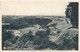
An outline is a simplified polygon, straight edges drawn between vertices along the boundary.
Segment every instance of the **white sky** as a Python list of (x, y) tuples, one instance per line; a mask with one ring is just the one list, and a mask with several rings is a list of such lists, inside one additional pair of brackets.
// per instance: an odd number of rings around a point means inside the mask
[(63, 0), (25, 0), (27, 1), (24, 0), (20, 1), (22, 0), (17, 1), (19, 0), (12, 0), (14, 1), (10, 0), (6, 0), (8, 1), (3, 2), (5, 1), (2, 2), (2, 8), (1, 6), (2, 12), (2, 14), (5, 15), (54, 15), (61, 16), (65, 15), (65, 11), (67, 3), (67, 1)]

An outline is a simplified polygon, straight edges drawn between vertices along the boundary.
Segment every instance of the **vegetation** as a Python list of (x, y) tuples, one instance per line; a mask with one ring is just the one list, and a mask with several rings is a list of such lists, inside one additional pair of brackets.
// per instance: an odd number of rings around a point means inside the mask
[[(49, 33), (51, 32), (49, 28), (51, 26), (47, 26), (47, 24), (48, 24), (52, 21), (49, 19), (37, 18), (31, 19), (33, 18), (28, 19), (25, 17), (23, 18), (15, 19), (14, 21), (13, 18), (11, 22), (10, 20), (10, 25), (8, 26), (4, 26), (6, 25), (2, 26), (2, 48), (4, 49), (5, 46), (8, 51), (8, 49), (15, 50), (16, 48), (19, 49), (23, 49), (24, 48), (28, 50), (46, 50), (44, 49), (48, 50), (46, 49), (55, 50), (72, 50), (73, 49), (78, 50), (78, 34), (74, 32), (76, 31), (74, 30), (69, 31), (68, 29), (64, 30), (67, 31), (62, 34), (64, 35), (60, 37), (57, 42), (50, 41), (49, 37), (50, 39), (49, 35), (54, 35)], [(32, 26), (37, 24), (41, 26), (39, 29), (41, 28), (45, 29), (43, 28), (46, 28), (46, 31), (42, 31), (41, 29), (41, 31), (37, 31), (35, 34), (35, 36), (34, 36), (32, 31), (30, 31), (27, 33), (25, 33), (19, 37), (20, 36), (16, 36), (12, 34), (12, 31), (7, 31), (7, 29), (13, 29), (11, 30), (16, 29), (26, 28), (24, 27), (28, 28), (30, 24), (31, 26), (32, 24)], [(58, 31), (57, 34), (60, 34), (61, 32), (62, 31)], [(53, 27), (57, 24), (53, 24), (55, 25), (50, 25)], [(58, 30), (57, 27), (56, 29)], [(55, 34), (54, 36), (56, 36)], [(62, 43), (59, 43), (60, 42)]]

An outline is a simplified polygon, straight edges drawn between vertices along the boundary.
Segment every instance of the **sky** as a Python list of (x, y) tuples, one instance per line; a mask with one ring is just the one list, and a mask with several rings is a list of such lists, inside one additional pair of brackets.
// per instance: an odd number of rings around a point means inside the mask
[(68, 1), (62, 0), (19, 0), (21, 1), (15, 0), (6, 0), (8, 1), (3, 1), (1, 5), (3, 5), (1, 7), (2, 11), (2, 15), (47, 15), (60, 16), (65, 16), (65, 10), (68, 3)]

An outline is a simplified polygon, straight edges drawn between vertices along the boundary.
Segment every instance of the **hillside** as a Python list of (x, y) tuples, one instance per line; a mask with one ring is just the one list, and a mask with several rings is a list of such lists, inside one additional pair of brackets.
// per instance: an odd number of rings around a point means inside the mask
[[(77, 50), (78, 48), (78, 30), (75, 28), (69, 28), (73, 26), (69, 23), (67, 23), (64, 17), (59, 17), (61, 18), (57, 17), (49, 18), (49, 15), (48, 18), (41, 18), (43, 17), (39, 18), (22, 18), (14, 19), (11, 23), (10, 21), (11, 25), (4, 27), (5, 26), (4, 24), (2, 33), (3, 43), (3, 47), (1, 48), (9, 50), (11, 49), (12, 51), (12, 49), (15, 50), (17, 49), (22, 50)], [(10, 28), (7, 28), (8, 27)]]

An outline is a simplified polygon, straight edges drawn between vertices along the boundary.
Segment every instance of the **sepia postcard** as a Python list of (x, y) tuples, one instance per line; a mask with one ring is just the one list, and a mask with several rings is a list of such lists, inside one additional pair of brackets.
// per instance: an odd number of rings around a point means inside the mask
[(2, 0), (4, 1), (0, 1), (1, 5), (0, 21), (1, 25), (1, 35), (0, 33), (1, 41), (0, 39), (1, 47), (0, 46), (1, 50), (2, 51), (6, 51), (10, 52), (12, 51), (16, 52), (17, 51), (22, 52), (24, 51), (31, 52), (59, 52), (57, 51), (61, 52), (65, 52), (63, 51), (68, 52), (66, 51), (71, 52), (79, 52), (80, 47), (79, 44), (79, 35), (80, 37), (79, 32), (79, 1), (77, 0), (53, 0), (55, 1), (51, 0), (19, 0), (21, 1), (17, 0)]

